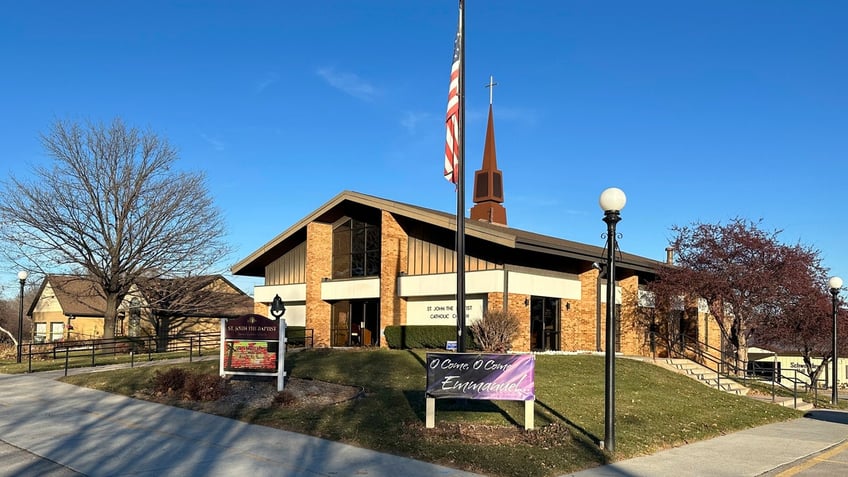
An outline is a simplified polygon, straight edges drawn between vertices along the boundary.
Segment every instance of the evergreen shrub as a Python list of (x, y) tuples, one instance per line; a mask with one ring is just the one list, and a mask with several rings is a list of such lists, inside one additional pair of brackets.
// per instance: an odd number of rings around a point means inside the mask
[[(456, 341), (456, 326), (447, 326), (441, 325), (437, 326), (423, 325), (405, 325), (403, 326), (389, 326), (385, 328), (384, 333), (387, 342), (390, 348), (395, 349), (437, 349), (444, 350), (448, 341)], [(474, 341), (472, 336), (466, 334), (466, 344), (469, 346), (473, 345)]]

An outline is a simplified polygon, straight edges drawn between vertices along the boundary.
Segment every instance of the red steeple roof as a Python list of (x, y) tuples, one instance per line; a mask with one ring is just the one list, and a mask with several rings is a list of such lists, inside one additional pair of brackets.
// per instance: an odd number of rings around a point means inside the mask
[(506, 212), (505, 208), (500, 204), (504, 203), (502, 172), (497, 167), (492, 104), (490, 104), (486, 136), (484, 148), (482, 169), (476, 171), (474, 177), (473, 200), (475, 204), (471, 209), (471, 219), (484, 221), (496, 224), (507, 225)]

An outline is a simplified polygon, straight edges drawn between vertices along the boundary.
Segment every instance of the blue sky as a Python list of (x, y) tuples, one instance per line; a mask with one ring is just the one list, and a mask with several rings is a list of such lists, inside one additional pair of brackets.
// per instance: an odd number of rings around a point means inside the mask
[[(763, 221), (764, 229), (782, 229), (781, 239), (815, 246), (832, 272), (848, 278), (844, 191), (848, 138), (848, 3), (837, 1), (468, 1), (467, 12), (467, 177), (481, 165), (490, 74), (495, 78), (494, 106), (498, 164), (504, 175), (505, 204), (510, 226), (602, 247), (605, 228), (597, 201), (604, 187), (619, 186), (629, 197), (619, 227), (622, 250), (662, 261), (672, 225), (724, 221), (737, 217)], [(0, 24), (1, 177), (26, 174), (31, 165), (46, 162), (38, 137), (56, 119), (107, 122), (116, 117), (166, 136), (180, 151), (182, 168), (207, 172), (210, 191), (226, 217), (234, 253), (222, 267), (240, 260), (340, 192), (346, 189), (450, 212), (456, 211), (454, 187), (442, 178), (446, 99), (457, 12), (456, 0), (319, 0), (311, 2), (253, 1), (249, 2), (67, 1), (5, 2)], [(3, 268), (2, 280), (16, 287), (15, 270)], [(235, 279), (249, 292), (256, 281)]]

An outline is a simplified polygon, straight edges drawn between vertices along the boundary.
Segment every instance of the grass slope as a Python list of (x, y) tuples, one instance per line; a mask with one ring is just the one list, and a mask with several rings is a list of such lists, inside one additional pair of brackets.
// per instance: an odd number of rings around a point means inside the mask
[[(536, 359), (536, 430), (523, 432), (523, 402), (437, 400), (436, 429), (424, 429), (425, 352), (415, 351), (377, 350), (310, 350), (288, 355), (286, 363), (290, 376), (365, 387), (365, 398), (319, 409), (242, 409), (229, 416), (248, 422), (285, 429), (495, 476), (554, 476), (616, 460), (628, 458), (754, 426), (801, 416), (797, 411), (713, 390), (688, 378), (647, 363), (625, 359), (616, 360), (616, 455), (603, 454), (597, 446), (604, 433), (604, 357), (539, 355)], [(147, 387), (155, 368), (138, 368), (65, 378), (67, 382), (128, 395)], [(190, 366), (198, 371), (217, 373), (217, 362), (201, 362)]]

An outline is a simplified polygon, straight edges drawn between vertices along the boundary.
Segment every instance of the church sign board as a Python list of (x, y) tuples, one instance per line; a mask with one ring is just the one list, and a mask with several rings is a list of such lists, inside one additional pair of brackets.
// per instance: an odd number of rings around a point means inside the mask
[(250, 314), (231, 319), (223, 319), (221, 328), (222, 332), (221, 342), (220, 375), (245, 375), (278, 376), (278, 390), (282, 390), (283, 379), (285, 374), (283, 370), (285, 338), (285, 320), (275, 320), (256, 314)]

